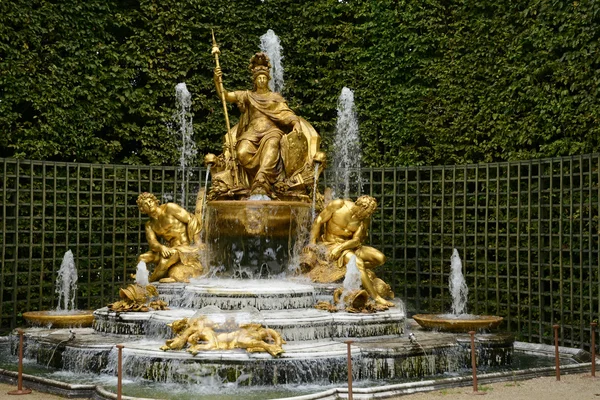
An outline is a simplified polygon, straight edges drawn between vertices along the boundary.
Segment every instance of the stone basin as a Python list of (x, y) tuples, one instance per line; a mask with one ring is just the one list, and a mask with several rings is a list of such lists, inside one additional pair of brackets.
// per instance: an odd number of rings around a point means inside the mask
[(503, 320), (503, 317), (483, 315), (468, 315), (456, 317), (445, 314), (418, 314), (413, 316), (413, 319), (423, 328), (448, 332), (463, 332), (483, 330), (489, 330), (497, 328)]
[(234, 237), (278, 237), (287, 238), (295, 235), (295, 231), (299, 217), (307, 215), (312, 205), (299, 201), (281, 201), (277, 200), (267, 201), (262, 200), (250, 201), (219, 200), (207, 202), (207, 208), (209, 237), (221, 236)]
[(23, 313), (23, 317), (30, 325), (37, 326), (51, 326), (55, 328), (82, 327), (91, 327), (94, 320), (93, 310), (80, 310), (58, 311), (53, 310), (51, 311), (32, 311)]
[(303, 236), (300, 231), (308, 225), (311, 213), (311, 204), (298, 201), (260, 200), (248, 200), (240, 201), (220, 200), (218, 201), (209, 201), (206, 206), (206, 234), (204, 240), (208, 247), (207, 251), (208, 257), (205, 266), (209, 265), (208, 271), (218, 271), (218, 275), (244, 279), (266, 278), (287, 274), (291, 256), (296, 242)]

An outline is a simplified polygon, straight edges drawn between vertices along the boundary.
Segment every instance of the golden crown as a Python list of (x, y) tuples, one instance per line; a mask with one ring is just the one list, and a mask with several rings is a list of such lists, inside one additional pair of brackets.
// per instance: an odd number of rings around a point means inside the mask
[(270, 72), (271, 64), (269, 58), (267, 54), (263, 52), (258, 52), (250, 59), (250, 63), (248, 67), (252, 74), (254, 80), (258, 75), (263, 74), (267, 75), (270, 79)]

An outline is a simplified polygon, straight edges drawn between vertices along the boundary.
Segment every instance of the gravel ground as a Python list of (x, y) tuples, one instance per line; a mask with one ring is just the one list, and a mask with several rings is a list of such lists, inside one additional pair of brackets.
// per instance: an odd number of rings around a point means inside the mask
[[(588, 373), (578, 375), (561, 375), (561, 381), (557, 382), (555, 377), (545, 377), (524, 381), (510, 381), (481, 386), (479, 391), (485, 393), (481, 400), (561, 400), (566, 399), (571, 400), (600, 399), (600, 379), (593, 379), (588, 377)], [(464, 387), (402, 396), (395, 398), (399, 400), (434, 400), (438, 399), (457, 400), (473, 400), (472, 387)], [(30, 400), (51, 400), (62, 399), (60, 397), (35, 391), (21, 398)], [(7, 384), (0, 383), (0, 399), (15, 399), (21, 396), (8, 396), (8, 392), (17, 388)]]
[[(52, 395), (36, 391), (34, 391), (28, 395), (24, 395), (16, 396), (7, 394), (10, 391), (16, 390), (18, 387), (3, 383), (0, 383), (0, 399), (5, 400), (14, 400), (18, 399), (29, 400), (49, 400), (64, 399), (61, 397)], [(22, 386), (26, 389), (26, 384)]]
[[(509, 381), (480, 386), (479, 391), (485, 393), (481, 400), (562, 400), (566, 399), (571, 400), (600, 399), (600, 379), (589, 378), (587, 373), (582, 375), (562, 375), (560, 381), (556, 381), (556, 377), (543, 377), (525, 381)], [(409, 395), (396, 398), (403, 400), (433, 400), (437, 399), (460, 400), (474, 400), (472, 386)]]

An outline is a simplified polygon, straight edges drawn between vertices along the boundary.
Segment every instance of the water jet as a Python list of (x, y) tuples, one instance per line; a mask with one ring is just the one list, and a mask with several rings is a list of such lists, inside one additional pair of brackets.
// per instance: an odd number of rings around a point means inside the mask
[(75, 307), (75, 301), (77, 285), (77, 272), (72, 251), (68, 250), (63, 257), (62, 263), (57, 275), (55, 292), (58, 294), (58, 304), (56, 310), (44, 311), (31, 311), (23, 313), (23, 317), (30, 325), (39, 326), (50, 326), (55, 328), (78, 327), (88, 327), (92, 325), (94, 318), (91, 310), (77, 310)]
[(462, 263), (459, 255), (457, 249), (454, 249), (451, 259), (451, 273), (449, 281), (449, 286), (452, 297), (452, 314), (421, 314), (413, 315), (413, 319), (424, 328), (449, 332), (464, 332), (496, 329), (504, 319), (498, 316), (474, 315), (465, 313), (468, 293), (468, 289), (462, 271)]

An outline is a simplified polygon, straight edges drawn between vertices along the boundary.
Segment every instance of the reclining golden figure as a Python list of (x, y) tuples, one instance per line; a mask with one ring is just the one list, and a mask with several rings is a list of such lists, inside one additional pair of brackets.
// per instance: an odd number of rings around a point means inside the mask
[(282, 344), (286, 343), (275, 330), (263, 327), (261, 324), (255, 323), (242, 324), (238, 326), (232, 321), (227, 321), (222, 327), (203, 316), (195, 318), (186, 318), (176, 321), (169, 325), (178, 337), (166, 341), (165, 345), (160, 348), (164, 350), (181, 350), (189, 344), (187, 351), (194, 355), (201, 351), (212, 350), (231, 350), (237, 348), (244, 349), (249, 352), (267, 352), (275, 357), (283, 353)]

